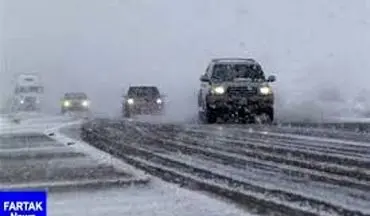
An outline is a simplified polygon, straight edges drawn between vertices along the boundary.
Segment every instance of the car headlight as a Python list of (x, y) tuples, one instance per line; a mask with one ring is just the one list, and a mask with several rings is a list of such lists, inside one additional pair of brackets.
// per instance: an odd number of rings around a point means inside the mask
[(127, 100), (127, 103), (131, 105), (132, 104), (134, 103), (134, 99), (130, 98)]
[(260, 89), (260, 93), (266, 95), (273, 93), (272, 92), (271, 88), (269, 87), (261, 87)]
[(157, 104), (162, 104), (162, 101), (159, 97), (156, 101)]
[(217, 94), (224, 94), (225, 92), (225, 88), (221, 86), (217, 86), (219, 87), (216, 87), (212, 89), (212, 93)]
[(23, 104), (24, 104), (24, 100), (20, 100), (20, 103)]
[(70, 101), (64, 101), (63, 104), (63, 106), (68, 107), (70, 106)]
[(89, 101), (86, 100), (82, 102), (82, 106), (86, 106), (85, 107), (89, 106)]

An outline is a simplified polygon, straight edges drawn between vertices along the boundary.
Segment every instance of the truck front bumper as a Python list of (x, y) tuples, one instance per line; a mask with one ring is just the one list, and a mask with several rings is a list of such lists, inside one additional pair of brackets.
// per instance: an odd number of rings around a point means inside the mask
[(17, 111), (35, 111), (40, 110), (40, 104), (38, 103), (20, 103), (15, 106), (15, 107)]
[(209, 95), (206, 99), (208, 107), (206, 108), (216, 111), (224, 113), (243, 112), (253, 114), (253, 113), (257, 114), (265, 110), (269, 109), (273, 109), (274, 103), (274, 99), (273, 95), (260, 95), (245, 97), (232, 97), (225, 95)]
[(125, 109), (127, 109), (128, 112), (132, 114), (138, 114), (147, 115), (158, 114), (158, 115), (163, 113), (164, 108), (163, 104), (126, 104)]

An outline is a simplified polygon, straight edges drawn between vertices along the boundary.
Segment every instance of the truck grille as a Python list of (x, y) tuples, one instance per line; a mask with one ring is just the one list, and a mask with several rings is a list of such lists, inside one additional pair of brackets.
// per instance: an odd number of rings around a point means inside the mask
[(227, 92), (228, 95), (231, 96), (249, 96), (256, 95), (257, 93), (257, 88), (255, 87), (250, 87), (244, 86), (242, 87), (228, 87)]
[(82, 106), (82, 101), (77, 100), (73, 100), (71, 103), (71, 105), (75, 107), (78, 106)]
[(36, 97), (25, 97), (24, 101), (27, 103), (36, 103)]

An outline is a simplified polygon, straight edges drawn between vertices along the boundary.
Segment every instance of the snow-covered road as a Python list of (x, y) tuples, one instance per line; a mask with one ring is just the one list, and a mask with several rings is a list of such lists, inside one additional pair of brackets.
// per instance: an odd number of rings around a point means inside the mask
[[(331, 132), (322, 131), (323, 135), (317, 135), (317, 128), (313, 135), (302, 134), (298, 131), (289, 130), (282, 128), (267, 127), (263, 130), (257, 126), (252, 125), (248, 128), (229, 127), (225, 125), (220, 126), (172, 124), (135, 121), (102, 119), (84, 124), (81, 134), (84, 140), (105, 151), (110, 152), (143, 169), (168, 181), (186, 184), (190, 181), (194, 184), (203, 185), (198, 187), (204, 187), (203, 182), (208, 185), (218, 185), (217, 188), (207, 189), (215, 193), (219, 190), (225, 190), (235, 196), (250, 196), (244, 200), (257, 199), (255, 206), (262, 206), (268, 203), (270, 212), (279, 211), (283, 209), (302, 215), (353, 215), (367, 215), (370, 211), (368, 204), (369, 196), (363, 191), (368, 191), (370, 187), (368, 152), (370, 152), (370, 146), (366, 139), (361, 142), (350, 140), (354, 135), (363, 140), (362, 135), (357, 133), (346, 134), (347, 140), (342, 140), (342, 136), (328, 138), (324, 135)], [(171, 173), (171, 177), (162, 174)], [(270, 207), (275, 205), (275, 209)]]
[(86, 191), (79, 191), (75, 192), (51, 194), (49, 197), (50, 211), (50, 215), (55, 216), (75, 215), (84, 216), (118, 215), (137, 216), (152, 216), (156, 215), (161, 216), (234, 216), (250, 215), (237, 207), (219, 200), (212, 199), (208, 196), (183, 189), (164, 183), (159, 180), (154, 180), (151, 185), (145, 186), (104, 190)]
[[(121, 184), (107, 188), (97, 187), (91, 188), (74, 188), (78, 184), (85, 184), (90, 180), (89, 184), (93, 184), (92, 180), (107, 182), (108, 180), (97, 174), (101, 172), (112, 180), (112, 175), (119, 170), (125, 172), (127, 181), (148, 178), (145, 174), (115, 158), (92, 147), (81, 141), (66, 136), (58, 131), (67, 126), (78, 126), (82, 121), (58, 116), (46, 116), (28, 117), (24, 115), (19, 123), (15, 123), (6, 118), (0, 118), (0, 165), (7, 170), (7, 175), (2, 174), (2, 187), (40, 188), (47, 187), (51, 189), (58, 186), (64, 190), (49, 190), (48, 212), (50, 216), (65, 215), (93, 216), (98, 215), (125, 215), (142, 216), (146, 215), (193, 216), (229, 216), (252, 215), (241, 208), (222, 200), (214, 198), (204, 194), (183, 189), (154, 178), (147, 184), (134, 184), (129, 186)], [(12, 185), (5, 181), (6, 177), (12, 177), (15, 181)], [(90, 177), (79, 174), (89, 169)], [(114, 170), (110, 169), (113, 165)], [(60, 173), (69, 173), (64, 175)]]

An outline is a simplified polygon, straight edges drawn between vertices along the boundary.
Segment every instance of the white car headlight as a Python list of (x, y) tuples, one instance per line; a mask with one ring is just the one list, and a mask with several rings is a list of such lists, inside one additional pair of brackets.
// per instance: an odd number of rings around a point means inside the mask
[(268, 95), (266, 94), (271, 94), (272, 91), (270, 87), (261, 87), (260, 90), (261, 94)]
[(69, 107), (70, 105), (70, 101), (64, 101), (63, 105), (66, 107)]
[(20, 103), (23, 104), (24, 104), (24, 100), (20, 100)]
[(89, 101), (86, 100), (82, 102), (82, 105), (86, 107), (89, 106)]
[(162, 101), (159, 97), (156, 101), (157, 104), (162, 104)]
[(213, 88), (212, 92), (216, 94), (224, 94), (225, 92), (225, 88), (221, 86), (220, 86)]
[(127, 100), (128, 105), (129, 104), (133, 104), (134, 103), (134, 99), (130, 98)]

